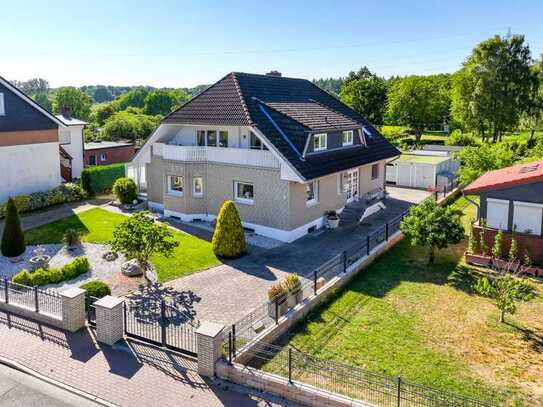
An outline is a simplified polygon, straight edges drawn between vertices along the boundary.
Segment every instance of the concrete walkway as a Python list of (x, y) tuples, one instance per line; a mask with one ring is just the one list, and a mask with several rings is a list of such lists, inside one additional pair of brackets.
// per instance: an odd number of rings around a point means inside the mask
[(197, 374), (195, 361), (139, 342), (127, 342), (113, 348), (96, 344), (93, 330), (84, 329), (72, 334), (0, 311), (0, 357), (7, 359), (48, 378), (119, 406), (141, 407), (156, 406), (167, 407), (172, 406), (239, 406), (243, 407), (270, 406), (289, 406), (293, 404), (267, 394), (263, 394), (235, 385), (202, 377)]

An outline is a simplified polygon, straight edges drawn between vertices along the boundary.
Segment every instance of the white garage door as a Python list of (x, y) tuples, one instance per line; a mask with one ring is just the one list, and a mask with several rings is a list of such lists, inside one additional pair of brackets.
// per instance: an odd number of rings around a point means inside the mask
[(386, 167), (386, 182), (396, 184), (397, 180), (397, 169), (395, 165), (393, 164), (387, 164)]
[(541, 235), (543, 205), (515, 201), (514, 206), (513, 223), (516, 227), (516, 231), (520, 233), (527, 233), (537, 235)]
[(434, 177), (434, 167), (430, 165), (420, 165), (420, 164), (416, 166), (416, 174), (414, 187), (427, 189), (435, 186)]
[(411, 181), (411, 169), (412, 169), (410, 164), (398, 164), (398, 170), (397, 185), (406, 186), (412, 186)]
[(501, 200), (489, 198), (487, 200), (487, 226), (491, 228), (498, 229), (507, 230), (508, 224), (509, 201), (505, 200)]

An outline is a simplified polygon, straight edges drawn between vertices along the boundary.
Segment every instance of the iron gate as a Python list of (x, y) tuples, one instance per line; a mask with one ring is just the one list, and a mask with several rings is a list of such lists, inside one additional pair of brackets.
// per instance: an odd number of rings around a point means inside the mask
[(176, 307), (164, 300), (158, 301), (151, 300), (144, 303), (140, 303), (127, 299), (124, 303), (124, 322), (125, 332), (127, 336), (157, 345), (165, 347), (193, 356), (197, 356), (197, 337), (195, 332), (199, 325), (199, 321), (195, 320), (185, 312), (176, 308)]

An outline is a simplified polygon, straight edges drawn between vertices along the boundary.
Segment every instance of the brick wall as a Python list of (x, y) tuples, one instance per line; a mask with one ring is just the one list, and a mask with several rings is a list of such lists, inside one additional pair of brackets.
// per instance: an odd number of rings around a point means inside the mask
[[(95, 156), (96, 162), (95, 160), (96, 165), (104, 165), (118, 163), (127, 162), (131, 161), (134, 156), (136, 151), (134, 146), (120, 146), (122, 147), (101, 148), (103, 149), (84, 150), (84, 166), (92, 165), (90, 161), (90, 156)], [(105, 153), (107, 157), (106, 161), (101, 161), (100, 157), (102, 153)]]
[[(525, 251), (528, 251), (533, 263), (539, 265), (543, 265), (543, 237), (516, 233), (515, 238), (519, 248), (518, 253), (519, 259), (523, 259)], [(505, 259), (507, 257), (510, 249), (512, 234), (509, 232), (504, 232), (502, 247), (502, 255)], [(494, 229), (485, 229), (485, 240), (489, 251), (491, 250), (494, 244), (494, 238), (498, 231)], [(479, 226), (474, 226), (475, 235), (478, 241), (481, 229)]]

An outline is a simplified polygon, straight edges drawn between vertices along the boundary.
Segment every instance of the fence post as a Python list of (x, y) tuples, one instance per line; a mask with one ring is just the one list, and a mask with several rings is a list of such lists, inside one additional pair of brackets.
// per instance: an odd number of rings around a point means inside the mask
[(347, 252), (345, 249), (342, 254), (343, 254), (343, 272), (345, 273), (347, 270)]
[(9, 288), (8, 286), (9, 282), (7, 277), (4, 277), (4, 287), (5, 293), (4, 291), (5, 296), (5, 300), (6, 304), (9, 303)]
[(385, 238), (386, 236), (385, 240), (388, 241), (389, 237), (389, 223), (387, 222), (385, 226)]
[(228, 358), (228, 362), (231, 366), (232, 362), (232, 332), (229, 332), (229, 336), (228, 347), (229, 345), (228, 351), (229, 349)]
[(166, 306), (164, 300), (161, 300), (160, 307), (160, 317), (161, 337), (161, 342), (163, 346), (166, 346), (166, 334), (167, 336), (166, 329), (166, 319), (165, 310)]
[(370, 235), (368, 235), (367, 238), (366, 246), (368, 247), (366, 249), (367, 253), (368, 257), (370, 254)]
[(274, 301), (275, 309), (275, 313), (274, 315), (275, 319), (275, 323), (278, 324), (279, 314), (279, 306), (278, 301), (277, 295)]
[(36, 286), (32, 289), (34, 290), (34, 294), (35, 310), (37, 312), (39, 312), (39, 306), (38, 291), (38, 287)]
[(232, 355), (234, 359), (236, 356), (236, 328), (235, 324), (232, 324)]
[(127, 307), (126, 302), (123, 302), (123, 332), (127, 333)]
[(397, 407), (400, 407), (401, 403), (401, 377), (398, 376), (397, 379)]
[(289, 347), (288, 358), (288, 380), (291, 385), (292, 383), (292, 348)]

